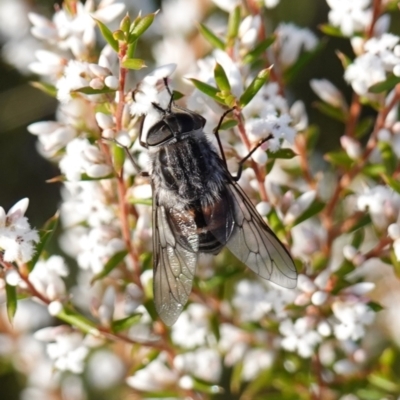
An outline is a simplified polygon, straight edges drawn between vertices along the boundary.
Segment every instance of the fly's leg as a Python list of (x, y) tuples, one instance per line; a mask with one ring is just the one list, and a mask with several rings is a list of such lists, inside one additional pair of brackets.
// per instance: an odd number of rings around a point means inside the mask
[(110, 141), (116, 144), (123, 149), (130, 160), (134, 168), (140, 176), (147, 177), (149, 177), (149, 173), (147, 171), (143, 171), (139, 165), (138, 163), (130, 152), (128, 147), (120, 143), (115, 139), (102, 137), (101, 139), (104, 140)]
[(227, 163), (223, 148), (222, 149), (222, 145), (219, 134), (219, 131), (226, 116), (236, 108), (234, 107), (233, 107), (224, 112), (221, 117), (216, 127), (213, 132), (215, 134), (218, 144), (219, 149), (226, 168), (227, 168)]
[(265, 138), (261, 139), (257, 144), (243, 159), (238, 162), (239, 166), (236, 176), (232, 176), (232, 179), (237, 182), (240, 178), (242, 173), (243, 165), (259, 147), (264, 143), (273, 138), (273, 135), (271, 134)]

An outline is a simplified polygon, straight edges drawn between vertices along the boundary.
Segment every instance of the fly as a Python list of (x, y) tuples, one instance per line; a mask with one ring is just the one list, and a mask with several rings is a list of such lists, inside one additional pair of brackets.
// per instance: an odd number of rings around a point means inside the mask
[(155, 307), (160, 317), (166, 325), (171, 326), (178, 318), (188, 300), (191, 290), (199, 254), (204, 253), (218, 254), (224, 245), (243, 263), (261, 277), (287, 288), (295, 288), (297, 280), (297, 272), (292, 258), (286, 248), (264, 221), (237, 182), (242, 172), (242, 165), (262, 143), (270, 139), (272, 135), (262, 140), (245, 158), (240, 161), (237, 176), (232, 176), (228, 170), (218, 132), (226, 113), (222, 117), (215, 131), (222, 157), (219, 156), (216, 150), (206, 137), (203, 130), (206, 120), (199, 114), (179, 106), (173, 102), (173, 96), (164, 78), (168, 92), (171, 96), (169, 106), (165, 109), (153, 102), (153, 106), (161, 113), (162, 118), (149, 128), (145, 143), (140, 136), (140, 144), (149, 150), (150, 160), (150, 171), (144, 174), (151, 177), (153, 196), (153, 265), (154, 274), (153, 284)]

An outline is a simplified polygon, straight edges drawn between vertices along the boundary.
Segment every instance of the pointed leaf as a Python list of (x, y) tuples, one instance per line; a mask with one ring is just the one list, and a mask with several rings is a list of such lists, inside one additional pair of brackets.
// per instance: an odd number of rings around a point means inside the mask
[(241, 20), (241, 6), (238, 4), (232, 11), (229, 16), (227, 32), (227, 39), (231, 39), (230, 40), (234, 39), (238, 36), (239, 28)]
[(285, 70), (284, 75), (284, 80), (286, 84), (290, 83), (294, 78), (296, 78), (303, 68), (310, 63), (315, 56), (324, 48), (326, 44), (326, 40), (321, 40), (314, 50), (308, 51), (303, 52), (294, 64)]
[(261, 88), (268, 80), (270, 75), (270, 67), (259, 72), (257, 76), (251, 83), (247, 88), (240, 98), (239, 102), (241, 107), (243, 107), (247, 105), (253, 98)]
[(31, 260), (27, 264), (28, 270), (31, 272), (34, 268), (40, 257), (48, 241), (52, 236), (57, 227), (59, 220), (59, 211), (54, 216), (50, 218), (39, 232), (40, 239), (36, 246), (34, 255)]
[(375, 122), (374, 118), (370, 117), (366, 117), (361, 120), (357, 125), (356, 129), (355, 130), (355, 137), (357, 138), (361, 138), (371, 131), (374, 123)]
[(102, 35), (109, 45), (118, 53), (119, 49), (119, 45), (117, 40), (113, 37), (113, 34), (109, 28), (102, 22), (94, 18), (100, 30)]
[(282, 148), (275, 152), (268, 150), (267, 149), (268, 158), (275, 159), (291, 159), (297, 156), (297, 155), (292, 149), (286, 148)]
[(92, 284), (96, 281), (105, 277), (116, 267), (120, 264), (128, 253), (127, 249), (122, 251), (115, 253), (108, 261), (101, 272), (100, 272), (93, 277), (91, 281)]
[(343, 34), (340, 29), (331, 25), (327, 24), (322, 24), (318, 26), (320, 27), (318, 28), (322, 31), (321, 32), (326, 34), (327, 35), (335, 37), (343, 37)]
[(225, 44), (222, 39), (221, 39), (214, 34), (211, 30), (204, 25), (200, 23), (198, 27), (200, 32), (207, 41), (214, 47), (219, 49), (224, 50), (226, 45)]
[(383, 92), (392, 90), (396, 85), (400, 83), (400, 77), (398, 77), (394, 75), (392, 75), (384, 81), (375, 84), (370, 87), (369, 87), (368, 91), (372, 93), (381, 93)]
[(133, 43), (132, 42), (137, 40), (141, 35), (143, 35), (146, 30), (150, 27), (153, 22), (155, 17), (158, 13), (158, 10), (157, 12), (149, 14), (138, 20), (135, 20), (131, 30), (130, 33), (129, 43)]
[(125, 68), (137, 70), (147, 67), (145, 64), (144, 60), (140, 59), (131, 58), (127, 58), (122, 61), (122, 66)]
[(214, 69), (214, 74), (215, 80), (219, 89), (222, 91), (230, 92), (231, 88), (229, 81), (225, 72), (223, 68), (220, 64), (216, 63), (216, 65)]
[(68, 324), (76, 327), (85, 333), (92, 334), (100, 333), (97, 331), (95, 323), (91, 321), (85, 317), (81, 314), (69, 307), (65, 307), (55, 316)]
[(320, 111), (322, 113), (328, 116), (341, 122), (345, 122), (347, 118), (343, 110), (326, 103), (317, 101), (313, 103), (314, 107)]
[(251, 51), (243, 58), (243, 63), (247, 64), (252, 63), (259, 59), (260, 56), (274, 43), (276, 39), (276, 35), (272, 35), (264, 40), (260, 43)]
[(335, 151), (325, 154), (324, 158), (328, 161), (334, 166), (338, 166), (346, 170), (350, 168), (353, 164), (354, 160), (349, 157), (345, 151), (339, 150), (340, 151)]
[(16, 286), (13, 286), (6, 283), (6, 298), (7, 305), (6, 303), (7, 308), (7, 312), (8, 318), (12, 325), (13, 321), (17, 308), (17, 293)]
[(396, 155), (393, 150), (392, 145), (386, 142), (381, 141), (377, 143), (380, 150), (383, 161), (383, 163), (389, 176), (393, 174), (393, 173), (396, 169), (397, 165), (397, 159)]
[(116, 90), (114, 89), (109, 88), (105, 86), (104, 88), (100, 89), (93, 89), (92, 87), (88, 86), (86, 87), (84, 87), (71, 91), (71, 93), (82, 93), (88, 95), (102, 94), (109, 93), (115, 93)]
[(231, 129), (239, 124), (237, 120), (229, 119), (231, 120), (226, 120), (221, 124), (220, 129), (221, 130), (227, 130)]
[(387, 184), (395, 191), (400, 194), (400, 182), (390, 176), (383, 174), (383, 176), (382, 176), (386, 184)]
[(190, 79), (190, 80), (196, 88), (219, 103), (225, 104), (225, 102), (219, 97), (218, 96), (219, 90), (216, 88), (206, 83), (205, 83), (193, 78)]
[(326, 204), (318, 200), (315, 200), (308, 209), (304, 211), (304, 213), (299, 216), (294, 222), (292, 226), (293, 227), (297, 225), (306, 220), (307, 220), (321, 212), (324, 208)]
[(57, 95), (57, 91), (56, 87), (48, 83), (42, 82), (30, 82), (30, 84), (34, 87), (51, 96), (52, 97), (56, 97)]
[(112, 322), (112, 331), (115, 332), (120, 332), (127, 329), (141, 321), (142, 313), (135, 313), (123, 319), (116, 320)]

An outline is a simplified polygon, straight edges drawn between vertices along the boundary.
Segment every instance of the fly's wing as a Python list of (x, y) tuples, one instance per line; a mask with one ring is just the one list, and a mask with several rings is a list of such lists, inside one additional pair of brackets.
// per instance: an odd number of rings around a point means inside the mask
[[(227, 186), (227, 193), (229, 193), (230, 201), (232, 205), (231, 218), (233, 218), (234, 224), (232, 233), (226, 245), (233, 254), (247, 266), (257, 274), (263, 278), (271, 281), (283, 287), (290, 288), (296, 287), (297, 279), (297, 272), (292, 258), (284, 246), (264, 221), (238, 184), (232, 181)], [(217, 237), (219, 232), (213, 232)]]
[[(171, 326), (177, 320), (185, 305), (192, 289), (192, 283), (197, 262), (198, 240), (198, 236), (196, 233), (196, 225), (193, 219), (182, 211), (172, 209), (167, 212), (163, 206), (157, 205), (155, 195), (153, 201), (153, 265), (154, 273), (153, 284), (154, 298), (156, 309), (160, 317), (166, 325)], [(185, 247), (181, 246), (184, 241)]]

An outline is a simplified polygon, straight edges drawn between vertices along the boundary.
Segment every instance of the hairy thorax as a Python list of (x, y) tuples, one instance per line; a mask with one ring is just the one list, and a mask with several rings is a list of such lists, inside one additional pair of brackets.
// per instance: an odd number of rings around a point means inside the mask
[(168, 208), (179, 207), (186, 207), (195, 204), (206, 206), (215, 202), (219, 197), (224, 184), (226, 172), (219, 157), (203, 133), (201, 136), (195, 135), (191, 136), (167, 145), (158, 147), (151, 155), (151, 164), (153, 181), (157, 197), (158, 203)]

